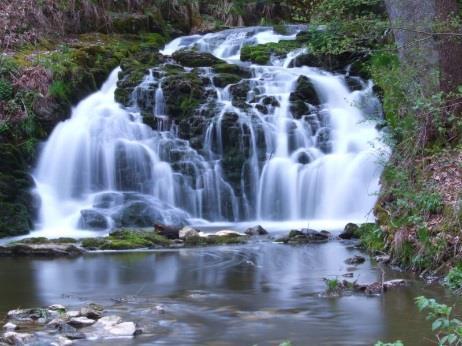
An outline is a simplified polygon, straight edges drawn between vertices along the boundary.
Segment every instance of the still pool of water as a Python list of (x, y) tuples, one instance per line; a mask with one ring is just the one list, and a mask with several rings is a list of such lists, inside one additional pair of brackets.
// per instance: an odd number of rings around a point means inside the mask
[[(378, 340), (403, 340), (406, 345), (431, 345), (430, 323), (416, 309), (412, 299), (419, 295), (433, 296), (444, 302), (451, 302), (450, 294), (437, 286), (426, 286), (422, 282), (412, 279), (409, 287), (392, 290), (381, 296), (354, 295), (339, 297), (326, 297), (321, 293), (325, 290), (324, 277), (335, 278), (351, 271), (359, 282), (377, 281), (381, 275), (376, 264), (369, 261), (357, 267), (346, 265), (343, 260), (359, 253), (352, 244), (333, 241), (328, 243), (294, 247), (263, 241), (240, 246), (169, 250), (148, 252), (96, 253), (73, 259), (39, 259), (11, 258), (0, 260), (0, 313), (4, 314), (9, 308), (43, 306), (55, 303), (78, 307), (90, 302), (102, 303), (110, 313), (115, 313), (140, 324), (145, 333), (133, 340), (117, 340), (117, 344), (154, 345), (276, 345), (285, 340), (291, 340), (294, 345), (371, 345)], [(386, 279), (405, 277), (407, 274), (386, 270)], [(155, 309), (159, 305), (164, 305), (165, 313), (161, 314)]]

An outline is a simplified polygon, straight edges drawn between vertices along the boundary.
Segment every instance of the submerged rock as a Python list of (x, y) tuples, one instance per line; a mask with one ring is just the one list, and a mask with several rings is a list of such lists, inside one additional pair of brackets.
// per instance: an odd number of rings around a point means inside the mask
[(284, 237), (277, 240), (278, 242), (282, 242), (286, 244), (290, 244), (295, 245), (300, 244), (317, 243), (324, 242), (328, 241), (330, 237), (330, 233), (325, 231), (318, 232), (318, 231), (310, 229), (304, 229), (300, 230), (292, 230), (287, 237)]
[(213, 235), (220, 237), (241, 237), (246, 235), (244, 234), (236, 231), (230, 230), (222, 230), (217, 232)]
[(365, 257), (357, 255), (354, 256), (354, 257), (346, 259), (345, 262), (346, 264), (353, 265), (358, 265), (364, 263), (366, 261)]

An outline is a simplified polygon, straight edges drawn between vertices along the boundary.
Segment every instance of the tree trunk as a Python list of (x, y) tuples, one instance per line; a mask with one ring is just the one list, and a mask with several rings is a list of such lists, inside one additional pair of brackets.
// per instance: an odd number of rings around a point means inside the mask
[[(440, 60), (439, 58), (440, 76), (440, 87), (441, 91), (448, 93), (456, 91), (457, 87), (462, 85), (462, 65), (460, 61), (462, 58), (462, 36), (450, 35), (441, 35), (438, 41)], [(462, 34), (460, 27), (452, 27), (450, 24), (451, 20), (460, 12), (460, 6), (457, 0), (438, 0), (437, 3), (436, 9), (438, 24), (443, 26), (441, 30), (446, 33), (457, 33)]]

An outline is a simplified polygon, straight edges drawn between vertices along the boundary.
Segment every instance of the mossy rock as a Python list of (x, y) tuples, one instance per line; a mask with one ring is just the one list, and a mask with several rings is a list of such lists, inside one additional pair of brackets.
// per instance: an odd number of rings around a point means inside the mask
[(205, 87), (205, 81), (195, 72), (186, 72), (184, 71), (180, 73), (175, 73), (168, 76), (163, 80), (163, 88), (167, 111), (170, 116), (177, 119), (192, 116), (199, 105), (204, 103), (207, 99), (207, 95)]
[(269, 63), (271, 56), (275, 56), (279, 58), (285, 58), (289, 52), (302, 47), (302, 44), (298, 41), (281, 41), (277, 43), (270, 43), (252, 46), (244, 46), (241, 50), (241, 61), (249, 61), (261, 65), (265, 65)]
[(223, 64), (224, 62), (216, 57), (210, 53), (204, 52), (200, 52), (194, 49), (189, 49), (185, 48), (177, 51), (173, 53), (172, 57), (183, 66), (195, 68), (196, 67), (212, 67), (219, 64)]
[(234, 84), (238, 83), (241, 79), (241, 77), (237, 75), (233, 74), (225, 73), (216, 74), (213, 78), (214, 85), (220, 88), (223, 88), (230, 84)]
[(159, 247), (166, 247), (170, 245), (170, 241), (166, 238), (157, 234), (153, 230), (151, 231), (134, 229), (122, 229), (112, 232), (108, 237), (102, 238), (87, 238), (82, 240), (82, 247), (91, 250), (125, 250), (146, 248)]
[(235, 237), (237, 236), (217, 236), (211, 235), (207, 237), (194, 236), (186, 238), (184, 241), (185, 246), (191, 247), (206, 246), (232, 245), (237, 244), (244, 244), (248, 241), (248, 237), (241, 236)]
[(225, 63), (221, 63), (214, 66), (215, 73), (231, 74), (239, 76), (243, 78), (249, 78), (251, 77), (251, 73), (247, 70), (238, 65)]
[(33, 225), (30, 213), (24, 205), (17, 203), (2, 203), (0, 210), (0, 237), (13, 236), (27, 234), (31, 230)]

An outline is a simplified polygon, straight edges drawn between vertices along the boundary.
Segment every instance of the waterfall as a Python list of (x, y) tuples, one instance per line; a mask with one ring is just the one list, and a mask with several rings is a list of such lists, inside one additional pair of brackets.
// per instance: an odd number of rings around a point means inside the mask
[[(229, 85), (220, 88), (213, 83), (214, 71), (210, 68), (201, 68), (202, 77), (210, 80), (210, 86), (216, 111), (204, 132), (202, 150), (198, 151), (178, 135), (177, 124), (169, 118), (166, 110), (162, 76), (150, 70), (143, 81), (132, 93), (132, 107), (125, 109), (114, 101), (119, 69), (113, 71), (101, 89), (80, 102), (72, 111), (71, 118), (58, 124), (43, 148), (34, 175), (42, 204), (37, 229), (102, 229), (134, 225), (142, 227), (158, 223), (181, 225), (200, 219), (211, 221), (274, 220), (364, 219), (374, 205), (382, 168), (378, 153), (386, 148), (381, 144), (372, 113), (380, 112), (380, 106), (372, 91), (372, 83), (364, 83), (361, 90), (349, 91), (344, 76), (309, 67), (290, 67), (293, 60), (305, 51), (295, 50), (282, 59), (273, 58), (266, 66), (240, 62), (240, 50), (244, 45), (293, 40), (300, 27), (293, 26), (287, 35), (277, 34), (265, 27), (234, 29), (224, 32), (176, 38), (160, 52), (168, 57), (180, 49), (188, 47), (211, 53), (229, 63), (241, 65), (250, 71), (250, 78), (243, 78), (241, 82), (250, 85), (246, 101), (249, 107), (245, 109), (236, 104)], [(237, 187), (227, 180), (222, 162), (228, 154), (223, 138), (227, 135), (226, 122), (231, 115), (236, 118), (240, 133), (236, 148), (246, 156), (240, 171), (240, 183)], [(319, 102), (317, 106), (306, 105), (306, 114), (294, 114), (291, 98), (301, 78), (312, 84)], [(144, 123), (136, 101), (153, 86), (155, 91), (152, 102), (152, 117), (156, 124), (153, 128)], [(182, 156), (181, 165), (173, 159)]]

